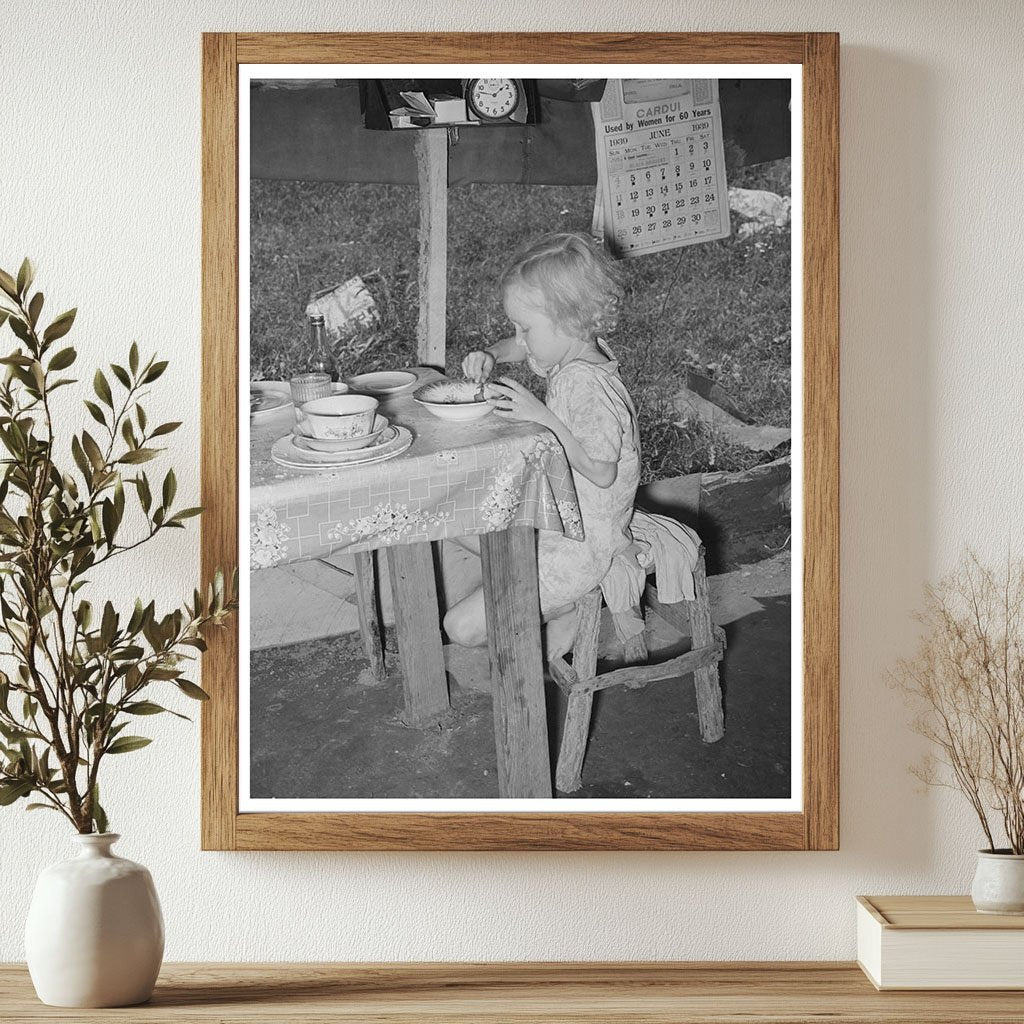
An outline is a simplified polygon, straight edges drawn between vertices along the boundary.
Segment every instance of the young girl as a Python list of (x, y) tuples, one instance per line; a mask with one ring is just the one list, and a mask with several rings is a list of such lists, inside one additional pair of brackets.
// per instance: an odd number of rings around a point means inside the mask
[[(548, 660), (569, 650), (575, 635), (575, 601), (601, 583), (615, 556), (631, 545), (629, 527), (639, 476), (640, 450), (636, 409), (617, 373), (617, 361), (598, 333), (612, 324), (622, 292), (617, 267), (584, 237), (571, 234), (551, 234), (520, 250), (500, 279), (505, 312), (515, 328), (515, 335), (466, 356), (461, 369), (473, 381), (487, 380), (497, 363), (527, 361), (533, 371), (547, 380), (546, 405), (518, 383), (504, 376), (492, 388), (495, 415), (512, 420), (532, 421), (550, 429), (560, 441), (572, 471), (585, 534), (582, 542), (548, 531), (538, 532), (538, 563), (541, 610), (546, 626)], [(444, 625), (450, 639), (467, 647), (487, 643), (483, 593), (479, 586), (447, 613)]]

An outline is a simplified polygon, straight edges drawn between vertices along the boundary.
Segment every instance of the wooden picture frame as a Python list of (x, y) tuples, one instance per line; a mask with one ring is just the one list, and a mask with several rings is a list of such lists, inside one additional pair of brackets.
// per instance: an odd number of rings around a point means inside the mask
[(791, 33), (559, 34), (204, 34), (202, 44), (202, 335), (203, 339), (202, 430), (202, 575), (238, 561), (238, 222), (238, 68), (240, 64), (303, 63), (702, 63), (801, 64), (803, 69), (804, 222), (803, 227), (803, 531), (804, 671), (802, 749), (803, 810), (781, 813), (239, 813), (239, 751), (238, 628), (214, 637), (203, 661), (203, 684), (212, 696), (202, 713), (202, 848), (216, 850), (835, 850), (839, 841), (839, 634), (838, 181), (839, 41), (837, 33)]

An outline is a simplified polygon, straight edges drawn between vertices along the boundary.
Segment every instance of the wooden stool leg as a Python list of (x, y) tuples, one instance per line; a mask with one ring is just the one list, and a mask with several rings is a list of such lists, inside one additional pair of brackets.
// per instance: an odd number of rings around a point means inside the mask
[(360, 552), (355, 555), (355, 591), (357, 602), (360, 632), (366, 656), (370, 664), (370, 670), (375, 680), (382, 681), (385, 675), (385, 668), (382, 645), (382, 626), (379, 610), (373, 552)]
[(562, 792), (574, 792), (582, 787), (582, 765), (588, 737), (592, 711), (593, 692), (569, 694), (561, 745), (556, 768), (556, 788)]
[[(625, 641), (623, 646), (625, 665), (641, 665), (646, 664), (649, 658), (649, 654), (645, 630)], [(643, 619), (643, 608), (638, 608), (634, 611)], [(627, 688), (638, 688), (635, 684), (626, 683)]]
[[(724, 720), (718, 662), (694, 671), (694, 677), (699, 723), (702, 739), (710, 743), (721, 739), (724, 734)], [(693, 651), (717, 643), (718, 636), (711, 617), (710, 602), (703, 553), (694, 572), (695, 600), (688, 603)]]
[[(568, 694), (568, 703), (556, 771), (556, 788), (563, 792), (574, 792), (582, 786), (581, 774), (592, 713), (593, 691)], [(573, 651), (573, 670), (579, 680), (591, 680), (596, 674), (601, 605), (601, 591), (591, 591), (577, 602), (577, 635)]]

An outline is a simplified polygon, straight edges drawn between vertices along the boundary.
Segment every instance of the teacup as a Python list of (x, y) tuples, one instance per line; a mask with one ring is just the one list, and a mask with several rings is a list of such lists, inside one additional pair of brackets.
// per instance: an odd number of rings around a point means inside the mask
[(308, 402), (296, 407), (296, 421), (299, 432), (320, 439), (350, 439), (369, 434), (372, 430), (378, 404), (377, 399), (361, 395), (334, 395)]

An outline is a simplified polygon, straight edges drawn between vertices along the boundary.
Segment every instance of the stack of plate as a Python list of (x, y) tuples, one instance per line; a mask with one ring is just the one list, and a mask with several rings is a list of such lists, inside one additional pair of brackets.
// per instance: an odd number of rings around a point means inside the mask
[[(388, 460), (402, 454), (411, 446), (413, 438), (409, 430), (401, 426), (389, 424), (385, 418), (378, 415), (368, 441), (363, 437), (340, 442), (311, 438), (298, 434), (290, 434), (275, 442), (270, 454), (277, 464), (291, 468), (319, 470), (364, 465)], [(321, 450), (333, 445), (335, 450)], [(361, 447), (352, 447), (361, 442)]]

